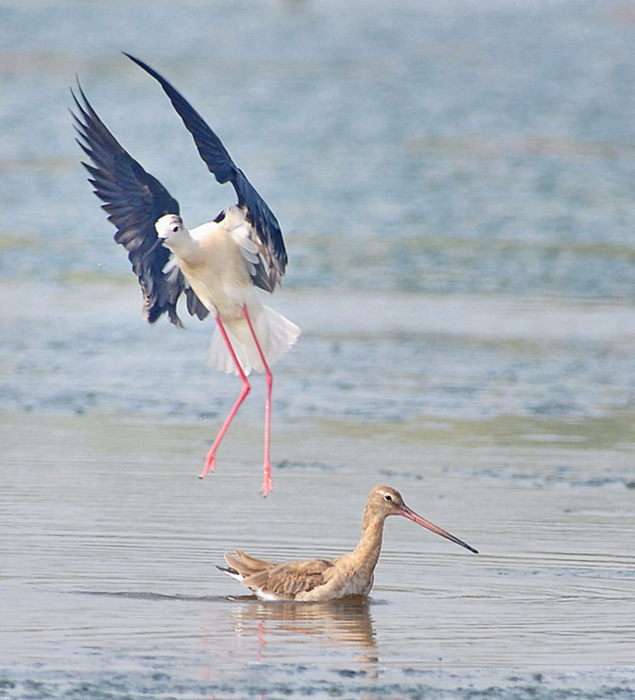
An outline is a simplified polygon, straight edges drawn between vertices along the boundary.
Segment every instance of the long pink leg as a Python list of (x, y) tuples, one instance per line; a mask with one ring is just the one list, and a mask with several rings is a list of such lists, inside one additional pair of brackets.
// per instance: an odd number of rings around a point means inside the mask
[(215, 453), (229, 426), (240, 406), (249, 392), (251, 387), (237, 357), (229, 339), (223, 324), (217, 315), (216, 320), (221, 333), (239, 373), (242, 383), (242, 390), (219, 432), (208, 453), (205, 462), (204, 468), (198, 478), (204, 478), (210, 470), (214, 472), (215, 466)]
[(261, 490), (265, 497), (270, 493), (273, 488), (270, 459), (270, 433), (271, 411), (271, 400), (273, 380), (273, 376), (266, 361), (265, 357), (260, 344), (253, 327), (246, 305), (244, 305), (243, 309), (248, 325), (253, 337), (262, 362), (265, 370), (267, 389), (265, 412), (264, 456), (263, 469), (263, 482)]

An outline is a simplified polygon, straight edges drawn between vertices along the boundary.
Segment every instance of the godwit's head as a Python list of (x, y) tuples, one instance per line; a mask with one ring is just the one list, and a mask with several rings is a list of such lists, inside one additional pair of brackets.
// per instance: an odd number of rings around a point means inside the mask
[(382, 519), (391, 515), (400, 515), (404, 504), (401, 494), (394, 488), (387, 486), (376, 486), (370, 493), (368, 497), (367, 509), (374, 513), (375, 517), (379, 517)]
[(364, 515), (364, 523), (369, 519), (384, 521), (389, 515), (400, 515), (413, 521), (433, 532), (473, 552), (478, 553), (474, 548), (437, 526), (423, 518), (406, 505), (400, 493), (394, 488), (387, 486), (377, 486), (370, 492)]
[(158, 236), (168, 244), (176, 242), (185, 238), (189, 233), (183, 223), (181, 217), (175, 214), (167, 214), (158, 219), (155, 226)]

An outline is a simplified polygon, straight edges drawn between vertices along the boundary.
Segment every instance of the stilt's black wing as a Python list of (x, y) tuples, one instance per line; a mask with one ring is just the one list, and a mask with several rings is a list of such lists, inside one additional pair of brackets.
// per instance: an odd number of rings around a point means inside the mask
[(172, 255), (158, 237), (153, 224), (164, 214), (179, 214), (179, 205), (159, 181), (146, 171), (119, 143), (98, 116), (88, 101), (81, 87), (77, 85), (81, 102), (71, 89), (78, 113), (73, 113), (76, 131), (79, 135), (78, 143), (95, 165), (83, 164), (90, 174), (89, 182), (95, 187), (94, 192), (104, 203), (101, 207), (109, 214), (108, 218), (116, 227), (115, 241), (125, 247), (134, 272), (137, 276), (144, 296), (144, 317), (152, 324), (164, 313), (168, 313), (170, 319), (177, 327), (182, 325), (176, 310), (178, 297), (186, 291), (188, 311), (202, 319), (209, 313), (191, 289), (177, 266), (169, 264)]
[(163, 77), (144, 62), (124, 52), (133, 61), (159, 82), (194, 139), (199, 154), (219, 183), (232, 182), (238, 198), (238, 205), (245, 210), (248, 222), (254, 227), (258, 240), (255, 241), (266, 265), (257, 276), (252, 276), (255, 285), (271, 292), (284, 273), (288, 259), (280, 227), (274, 214), (244, 174), (235, 164), (218, 137), (185, 98)]

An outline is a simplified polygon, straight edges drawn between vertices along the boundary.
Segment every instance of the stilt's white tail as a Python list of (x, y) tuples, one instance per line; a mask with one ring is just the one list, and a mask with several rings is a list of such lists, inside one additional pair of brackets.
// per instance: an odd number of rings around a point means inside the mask
[[(301, 331), (298, 326), (273, 309), (264, 305), (256, 317), (251, 319), (269, 368), (296, 343)], [(245, 374), (249, 375), (252, 370), (261, 373), (265, 371), (257, 348), (246, 320), (244, 318), (239, 321), (225, 323), (224, 326), (235, 353)], [(209, 365), (222, 372), (238, 375), (237, 369), (220, 331), (217, 326), (213, 334), (207, 359)]]

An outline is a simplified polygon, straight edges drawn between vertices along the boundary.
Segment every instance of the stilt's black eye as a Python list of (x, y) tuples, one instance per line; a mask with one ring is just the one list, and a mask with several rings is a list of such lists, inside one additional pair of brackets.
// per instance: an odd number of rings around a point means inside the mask
[(384, 499), (385, 497), (385, 500), (392, 502), (393, 500), (391, 495), (389, 494), (385, 494)]
[(174, 233), (178, 232), (179, 228), (178, 225), (176, 225), (172, 227), (172, 232)]

